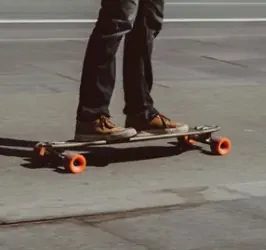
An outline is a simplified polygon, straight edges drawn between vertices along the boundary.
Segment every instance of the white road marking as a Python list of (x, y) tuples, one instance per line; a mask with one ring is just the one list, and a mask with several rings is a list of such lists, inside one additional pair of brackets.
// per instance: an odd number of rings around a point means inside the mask
[[(0, 38), (0, 43), (11, 42), (52, 42), (73, 41), (86, 41), (89, 39), (89, 35), (88, 37), (78, 37), (80, 38), (72, 37), (57, 37), (59, 38), (54, 37), (34, 38), (35, 37), (29, 38)], [(192, 39), (223, 39), (235, 37), (250, 37), (250, 34), (235, 34), (237, 35), (231, 34), (227, 34), (229, 35), (208, 35), (185, 36), (160, 36), (156, 39), (159, 40), (173, 40)], [(262, 34), (252, 34), (252, 36), (261, 37), (266, 37), (266, 35)]]
[(47, 24), (51, 23), (53, 24), (57, 23), (62, 24), (71, 23), (95, 23), (96, 21), (96, 19), (0, 19), (0, 24)]
[[(88, 23), (93, 23), (93, 24), (97, 21), (94, 19), (0, 19), (0, 24), (57, 24), (55, 23), (60, 24)], [(266, 18), (165, 18), (164, 21), (166, 23), (181, 23), (200, 22), (266, 22)]]
[(214, 5), (221, 6), (262, 6), (266, 5), (266, 2), (167, 2), (166, 5), (173, 5), (190, 6), (200, 6), (198, 5), (207, 6), (205, 5), (212, 6), (216, 6)]
[(9, 42), (7, 43), (14, 42), (51, 42), (72, 41), (84, 41), (88, 40), (89, 37), (85, 38), (66, 38), (68, 37), (56, 38), (48, 37), (46, 38), (5, 38), (1, 39), (0, 37), (0, 43), (3, 42), (1, 43)]
[(167, 19), (168, 18), (164, 19), (164, 22), (169, 23), (178, 23), (178, 22), (182, 23), (197, 22), (265, 22), (266, 20), (266, 18), (169, 18)]

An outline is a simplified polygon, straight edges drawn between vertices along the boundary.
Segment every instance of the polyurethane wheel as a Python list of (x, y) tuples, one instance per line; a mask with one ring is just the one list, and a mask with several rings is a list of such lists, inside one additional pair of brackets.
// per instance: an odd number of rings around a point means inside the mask
[(47, 158), (48, 153), (46, 148), (40, 145), (42, 144), (39, 143), (34, 146), (33, 151), (31, 162), (35, 167), (39, 167), (45, 165)]
[(189, 145), (195, 145), (196, 143), (196, 141), (190, 138), (188, 137), (190, 136), (185, 136), (184, 141), (185, 139), (185, 142)]
[(64, 167), (66, 171), (71, 173), (76, 174), (82, 173), (85, 169), (87, 164), (84, 156), (79, 154), (67, 154), (69, 155), (65, 155), (64, 162)]
[(228, 154), (231, 150), (231, 142), (228, 138), (224, 138), (214, 137), (215, 138), (211, 138), (210, 145), (211, 150), (213, 154), (220, 155), (224, 155)]
[(182, 146), (192, 146), (196, 144), (196, 141), (192, 139), (189, 138), (189, 136), (185, 136), (178, 138), (178, 139)]
[(34, 157), (39, 157), (37, 158), (45, 156), (46, 152), (46, 148), (41, 146), (38, 144), (37, 143), (34, 147), (33, 151)]

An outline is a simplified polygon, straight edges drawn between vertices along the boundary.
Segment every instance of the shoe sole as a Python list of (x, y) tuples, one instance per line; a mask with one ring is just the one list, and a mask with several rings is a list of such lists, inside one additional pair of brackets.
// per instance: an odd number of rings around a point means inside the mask
[(185, 133), (189, 131), (189, 127), (188, 125), (184, 125), (176, 128), (158, 129), (154, 129), (142, 131), (138, 132), (137, 136), (146, 136), (159, 135), (163, 134), (180, 133)]
[(109, 134), (103, 135), (105, 134), (76, 134), (75, 137), (75, 141), (86, 141), (84, 142), (90, 141), (94, 141), (105, 140), (110, 142), (111, 141), (116, 141), (118, 140), (130, 138), (135, 136), (136, 134), (137, 136), (137, 132), (135, 129), (131, 128), (127, 128), (127, 129)]

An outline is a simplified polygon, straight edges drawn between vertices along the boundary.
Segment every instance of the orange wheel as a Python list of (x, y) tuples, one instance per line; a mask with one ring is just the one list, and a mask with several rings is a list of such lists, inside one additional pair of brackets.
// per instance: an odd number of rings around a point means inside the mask
[(86, 160), (84, 156), (79, 154), (73, 154), (75, 155), (70, 154), (68, 155), (66, 155), (64, 161), (64, 167), (66, 171), (74, 174), (78, 174), (83, 172), (85, 170), (86, 166)]
[(191, 146), (196, 144), (196, 141), (192, 139), (189, 138), (189, 136), (185, 136), (179, 139), (182, 144), (184, 145), (184, 144), (188, 146)]
[(185, 136), (185, 140), (187, 144), (188, 143), (190, 145), (195, 145), (196, 143), (196, 141), (192, 139), (191, 139), (187, 136)]
[(37, 146), (36, 144), (33, 150), (34, 156), (35, 157), (37, 158), (45, 156), (46, 152), (47, 154), (46, 148), (41, 146), (37, 144)]
[(40, 166), (42, 166), (46, 164), (48, 153), (47, 149), (43, 146), (38, 143), (34, 146), (33, 151), (31, 162), (35, 167)]
[(211, 141), (210, 145), (212, 153), (220, 155), (224, 155), (228, 154), (231, 150), (231, 141), (227, 138), (212, 138)]

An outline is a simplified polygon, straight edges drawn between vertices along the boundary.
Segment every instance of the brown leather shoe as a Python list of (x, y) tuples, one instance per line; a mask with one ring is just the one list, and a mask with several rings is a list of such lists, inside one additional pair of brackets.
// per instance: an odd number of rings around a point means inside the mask
[(75, 135), (75, 140), (78, 141), (86, 141), (105, 140), (109, 141), (129, 138), (135, 136), (137, 133), (135, 129), (131, 128), (127, 128), (117, 127), (109, 118), (105, 116), (102, 116), (97, 119), (91, 122), (85, 122), (77, 121)]
[(189, 126), (187, 124), (175, 122), (170, 120), (170, 119), (161, 114), (158, 114), (158, 115), (151, 120), (151, 121), (147, 120), (142, 117), (134, 116), (129, 116), (126, 118), (126, 122), (125, 127), (132, 127), (137, 131), (139, 135), (142, 134), (149, 135), (167, 133), (171, 133), (182, 132), (180, 133), (186, 132), (189, 130)]

